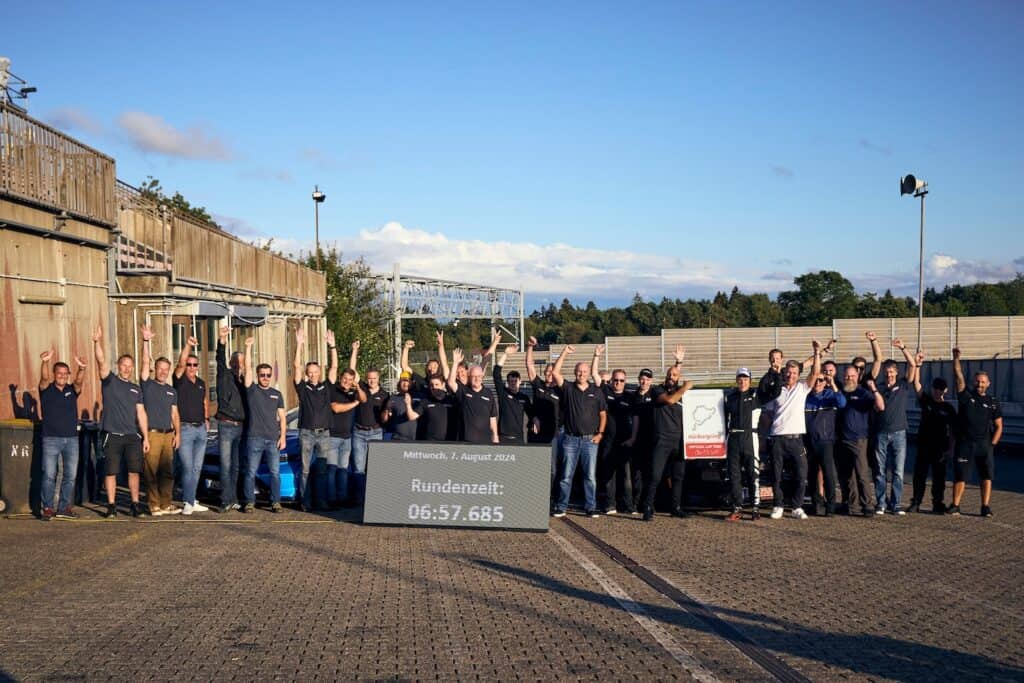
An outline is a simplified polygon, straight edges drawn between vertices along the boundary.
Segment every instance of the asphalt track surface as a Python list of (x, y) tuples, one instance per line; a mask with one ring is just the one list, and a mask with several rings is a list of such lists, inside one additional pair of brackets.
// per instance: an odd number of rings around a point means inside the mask
[(683, 520), (659, 515), (650, 524), (629, 516), (553, 519), (548, 533), (362, 526), (355, 511), (328, 514), (266, 513), (107, 520), (85, 507), (80, 521), (0, 520), (0, 680), (599, 680), (800, 681), (809, 680), (1024, 681), (1024, 458), (1000, 457), (991, 520), (978, 517), (978, 488), (969, 486), (960, 518), (927, 514), (865, 519), (844, 517), (725, 522), (725, 512), (707, 512)]

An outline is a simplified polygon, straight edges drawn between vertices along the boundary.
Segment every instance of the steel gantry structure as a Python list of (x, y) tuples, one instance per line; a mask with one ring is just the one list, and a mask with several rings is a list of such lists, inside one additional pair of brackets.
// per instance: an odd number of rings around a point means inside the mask
[(402, 319), (432, 319), (442, 322), (465, 319), (486, 319), (511, 337), (522, 347), (525, 333), (523, 291), (447, 280), (400, 274), (400, 265), (396, 262), (392, 273), (371, 276), (392, 313), (393, 343), (389, 382), (392, 386), (400, 371), (400, 357), (402, 346)]

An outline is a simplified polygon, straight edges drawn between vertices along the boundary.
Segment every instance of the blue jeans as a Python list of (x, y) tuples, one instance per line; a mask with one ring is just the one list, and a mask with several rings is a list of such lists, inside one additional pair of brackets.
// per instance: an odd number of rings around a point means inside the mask
[(41, 508), (54, 508), (53, 500), (56, 486), (58, 460), (62, 460), (63, 466), (60, 493), (60, 509), (64, 511), (72, 507), (74, 500), (74, 489), (77, 472), (79, 453), (79, 437), (58, 437), (48, 436), (42, 438), (42, 457), (43, 479), (41, 485)]
[(578, 461), (584, 469), (584, 481), (585, 507), (587, 511), (596, 510), (596, 467), (599, 444), (592, 442), (590, 436), (576, 436), (565, 433), (562, 438), (562, 448), (564, 460), (564, 468), (560, 486), (559, 498), (556, 507), (556, 512), (564, 512), (567, 508)]
[(362, 503), (365, 491), (365, 476), (368, 450), (370, 441), (383, 441), (383, 429), (363, 430), (356, 428), (353, 430), (352, 445), (353, 481), (355, 485), (354, 497), (357, 503)]
[(243, 426), (220, 421), (218, 425), (220, 466), (221, 505), (225, 507), (237, 503), (237, 489), (239, 469), (239, 453)]
[(207, 445), (207, 428), (205, 424), (200, 426), (181, 424), (181, 441), (179, 445), (179, 457), (182, 469), (182, 499), (184, 503), (195, 504), (198, 484)]
[[(876, 509), (887, 509), (893, 512), (899, 511), (902, 496), (904, 467), (906, 456), (906, 430), (896, 432), (881, 432), (877, 435), (876, 456), (877, 471), (875, 479)], [(892, 479), (892, 494), (887, 503), (886, 488), (887, 470), (891, 468), (893, 472)]]
[(348, 495), (348, 472), (352, 447), (352, 438), (331, 437), (327, 461), (327, 481), (326, 490), (327, 500), (332, 503), (339, 503), (345, 501)]
[(247, 469), (245, 478), (243, 495), (246, 503), (255, 503), (255, 481), (258, 468), (263, 457), (265, 454), (271, 479), (271, 503), (279, 503), (281, 487), (280, 474), (280, 465), (281, 455), (277, 439), (269, 439), (250, 436), (247, 440)]
[[(314, 480), (317, 484), (317, 504), (322, 504), (324, 500), (325, 489), (326, 459), (329, 455), (330, 445), (330, 436), (328, 430), (318, 431), (307, 429), (300, 429), (301, 461), (301, 473), (296, 493), (296, 499), (300, 501), (305, 508), (313, 508), (313, 491), (310, 485), (310, 475), (311, 465), (316, 467)], [(316, 454), (316, 459), (314, 464), (314, 450)]]

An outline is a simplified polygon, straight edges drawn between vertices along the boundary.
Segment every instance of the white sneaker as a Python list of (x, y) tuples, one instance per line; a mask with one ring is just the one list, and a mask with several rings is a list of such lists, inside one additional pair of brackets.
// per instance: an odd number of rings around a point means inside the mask
[(156, 510), (151, 512), (151, 516), (155, 517), (158, 516), (163, 516), (169, 514), (168, 512), (163, 509), (158, 509)]
[(237, 503), (234, 503), (229, 506), (229, 510), (235, 511), (240, 510), (241, 506)]
[(192, 515), (194, 510), (193, 505), (189, 503), (185, 503), (184, 507), (182, 510), (181, 514), (186, 515)]
[(200, 513), (209, 511), (209, 508), (207, 506), (200, 504), (198, 501), (192, 504), (193, 512)]
[(793, 518), (802, 520), (807, 519), (807, 515), (802, 508), (796, 508), (792, 513)]
[(770, 517), (772, 519), (777, 520), (782, 518), (784, 513), (784, 508), (780, 507), (773, 507)]
[(164, 514), (169, 515), (174, 515), (181, 514), (182, 509), (173, 505), (169, 505), (163, 508)]

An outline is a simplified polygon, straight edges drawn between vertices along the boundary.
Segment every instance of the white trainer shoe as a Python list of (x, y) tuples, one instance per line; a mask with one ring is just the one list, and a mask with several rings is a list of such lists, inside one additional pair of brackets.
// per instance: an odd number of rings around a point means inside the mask
[(159, 516), (163, 516), (169, 514), (165, 510), (161, 508), (162, 509), (158, 509), (151, 512), (151, 516), (155, 517)]
[(194, 510), (193, 505), (189, 503), (185, 503), (183, 508), (181, 514), (186, 515), (192, 515)]
[(200, 513), (209, 511), (209, 508), (207, 506), (203, 505), (197, 501), (197, 502), (193, 503), (192, 506), (193, 512)]
[(796, 508), (792, 513), (793, 518), (803, 520), (807, 519), (807, 515), (802, 508)]
[(163, 508), (163, 512), (168, 515), (174, 515), (181, 514), (182, 509), (173, 505), (169, 505)]
[(780, 507), (773, 507), (770, 517), (771, 519), (775, 520), (782, 519), (784, 512), (784, 508)]

